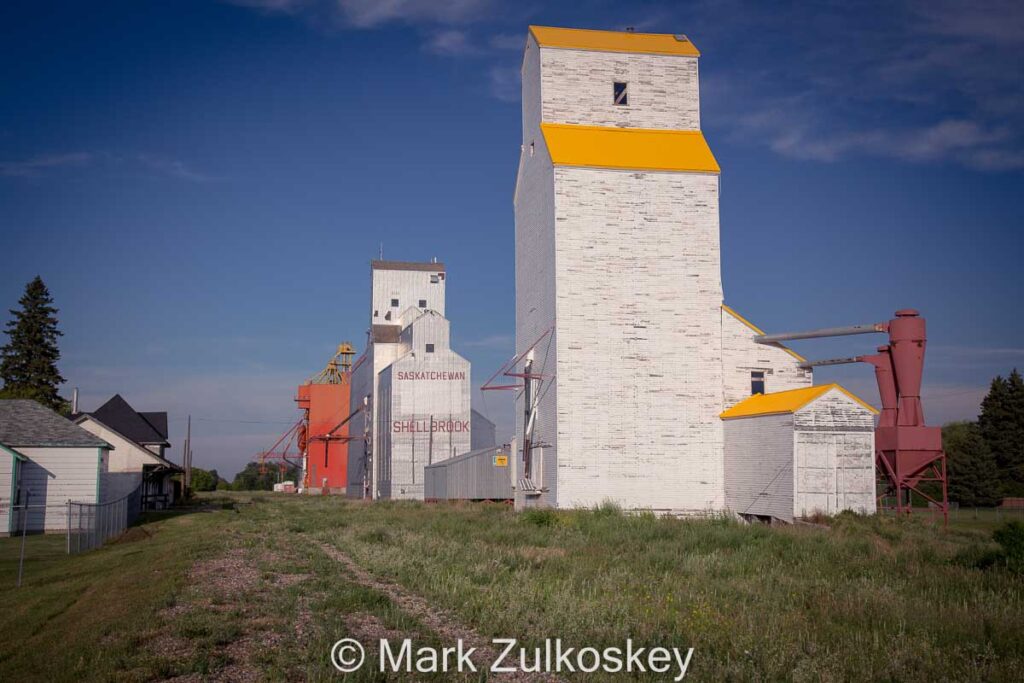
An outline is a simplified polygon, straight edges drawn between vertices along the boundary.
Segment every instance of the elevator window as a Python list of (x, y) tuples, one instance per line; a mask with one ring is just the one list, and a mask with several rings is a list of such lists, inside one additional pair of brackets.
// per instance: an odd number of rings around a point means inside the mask
[(615, 105), (622, 106), (628, 106), (628, 84), (624, 82), (614, 82), (613, 87), (613, 101)]

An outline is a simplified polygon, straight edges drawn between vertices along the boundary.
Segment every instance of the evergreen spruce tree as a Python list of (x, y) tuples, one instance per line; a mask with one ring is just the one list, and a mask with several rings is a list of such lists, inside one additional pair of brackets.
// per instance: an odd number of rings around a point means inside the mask
[(1014, 482), (1017, 495), (1024, 494), (1024, 379), (1015, 367), (1006, 381), (1008, 393), (1007, 402), (1008, 406), (1011, 446), (1004, 454), (1004, 459), (1002, 465), (1008, 477)]
[(9, 310), (13, 318), (5, 324), (9, 342), (0, 349), (0, 379), (3, 383), (0, 397), (33, 399), (55, 410), (67, 412), (67, 403), (58, 394), (58, 386), (65, 382), (57, 367), (60, 354), (57, 342), (62, 333), (58, 330), (57, 311), (47, 288), (42, 279), (38, 276), (27, 285), (19, 302), (20, 310)]
[(989, 392), (983, 401), (978, 423), (983, 437), (993, 454), (1007, 494), (1017, 496), (1024, 495), (1024, 382), (1016, 368), (1006, 380), (1001, 376), (994, 378)]
[(949, 480), (949, 499), (966, 507), (989, 506), (997, 504), (1001, 497), (1001, 485), (1000, 474), (993, 455), (977, 424), (969, 422), (955, 422), (943, 426), (943, 443), (947, 458), (947, 469)]

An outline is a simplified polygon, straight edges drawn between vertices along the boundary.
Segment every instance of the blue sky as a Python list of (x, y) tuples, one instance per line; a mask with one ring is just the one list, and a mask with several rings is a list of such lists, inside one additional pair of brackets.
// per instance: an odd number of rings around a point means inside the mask
[[(722, 168), (722, 258), (726, 301), (763, 328), (781, 330), (884, 320), (898, 307), (917, 307), (930, 321), (924, 408), (932, 422), (973, 417), (990, 377), (1024, 363), (1021, 209), (1024, 169), (1024, 7), (1019, 2), (772, 3), (754, 2), (499, 2), (495, 0), (269, 0), (67, 3), (37, 1), (0, 4), (0, 308), (13, 306), (29, 278), (42, 274), (61, 309), (63, 372), (89, 410), (117, 391), (141, 410), (169, 410), (176, 458), (187, 414), (193, 414), (195, 463), (232, 474), (294, 420), (293, 387), (322, 366), (341, 339), (365, 345), (369, 262), (382, 244), (386, 258), (445, 261), (449, 268), (448, 309), (455, 347), (472, 361), (477, 385), (511, 354), (514, 314), (512, 191), (520, 141), (517, 67), (529, 23), (688, 34), (701, 50), (703, 128)], [(876, 338), (856, 337), (796, 346), (807, 356), (847, 355), (874, 348)], [(868, 367), (819, 370), (819, 381), (839, 380), (874, 402), (876, 394)], [(507, 430), (512, 418), (506, 397), (491, 394), (476, 404)]]

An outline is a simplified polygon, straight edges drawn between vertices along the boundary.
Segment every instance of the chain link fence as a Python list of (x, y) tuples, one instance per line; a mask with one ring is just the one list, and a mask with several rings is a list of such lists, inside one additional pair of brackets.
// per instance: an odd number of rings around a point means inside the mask
[(22, 491), (17, 504), (12, 504), (10, 500), (0, 500), (0, 531), (5, 531), (7, 537), (0, 545), (0, 575), (8, 576), (21, 587), (26, 569), (26, 558), (37, 564), (57, 561), (62, 556), (77, 554), (100, 547), (108, 540), (121, 534), (138, 519), (142, 509), (142, 484), (132, 492), (116, 500), (100, 504), (69, 501), (64, 503), (46, 504), (41, 496), (34, 496), (31, 491)]
[(141, 511), (142, 485), (121, 499), (99, 504), (72, 502), (67, 502), (67, 554), (75, 554), (100, 547), (109, 539), (119, 535), (138, 518)]

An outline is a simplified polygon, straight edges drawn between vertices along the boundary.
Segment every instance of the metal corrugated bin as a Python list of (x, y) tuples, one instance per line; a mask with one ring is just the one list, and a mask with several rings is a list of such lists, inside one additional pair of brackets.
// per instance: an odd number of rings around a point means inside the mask
[(513, 499), (512, 484), (512, 473), (514, 468), (508, 451), (497, 447), (488, 447), (469, 452), (425, 467), (424, 484), (424, 498), (429, 501), (458, 500), (491, 501), (508, 501)]

